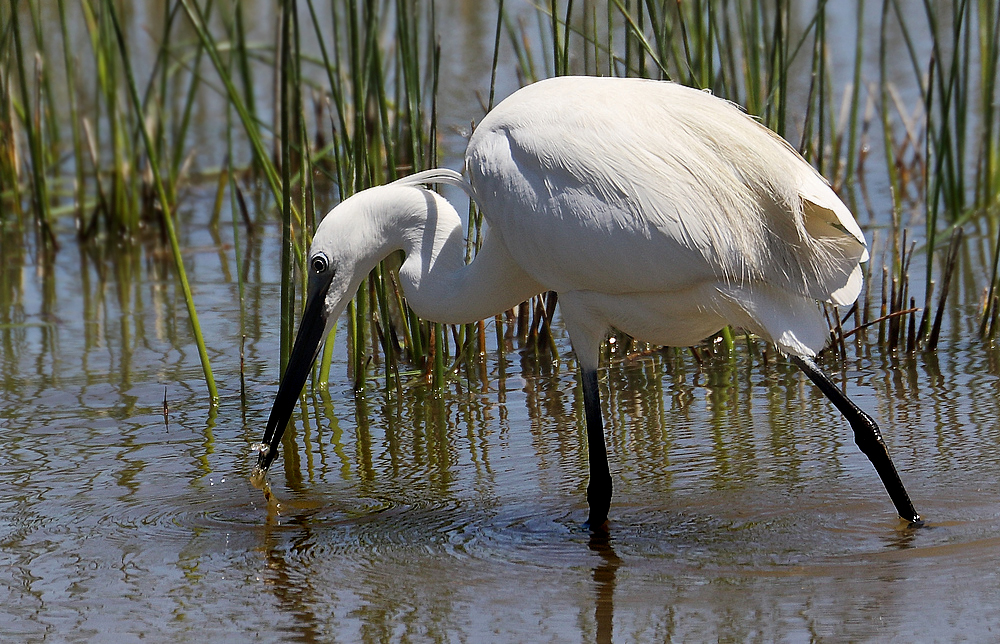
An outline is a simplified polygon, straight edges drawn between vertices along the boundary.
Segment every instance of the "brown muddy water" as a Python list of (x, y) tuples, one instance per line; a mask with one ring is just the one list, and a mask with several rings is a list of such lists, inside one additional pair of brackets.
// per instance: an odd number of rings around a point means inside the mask
[[(6, 641), (712, 641), (979, 640), (1000, 629), (1000, 483), (1000, 406), (997, 395), (1000, 354), (968, 331), (973, 311), (956, 307), (938, 354), (895, 358), (866, 343), (850, 345), (843, 372), (826, 360), (859, 404), (879, 418), (889, 445), (926, 527), (912, 530), (897, 518), (877, 476), (830, 405), (799, 373), (756, 344), (739, 343), (735, 358), (714, 357), (699, 365), (688, 351), (668, 351), (616, 361), (602, 373), (615, 497), (609, 538), (596, 540), (585, 528), (586, 442), (572, 355), (559, 327), (560, 362), (517, 349), (487, 358), (487, 378), (459, 376), (438, 396), (417, 383), (387, 395), (375, 380), (363, 398), (352, 393), (343, 350), (336, 351), (331, 391), (309, 395), (308, 422), (296, 422), (294, 454), (286, 451), (269, 476), (282, 507), (276, 515), (247, 480), (277, 381), (278, 230), (267, 229), (242, 268), (233, 265), (229, 238), (192, 213), (207, 211), (195, 200), (184, 227), (188, 266), (223, 400), (210, 409), (182, 301), (165, 259), (152, 248), (79, 251), (69, 230), (52, 264), (39, 259), (33, 233), (4, 227), (0, 331), (0, 436), (5, 449), (0, 477), (1, 631)], [(236, 272), (247, 277), (242, 341)], [(241, 393), (240, 346), (245, 360), (245, 398)]]

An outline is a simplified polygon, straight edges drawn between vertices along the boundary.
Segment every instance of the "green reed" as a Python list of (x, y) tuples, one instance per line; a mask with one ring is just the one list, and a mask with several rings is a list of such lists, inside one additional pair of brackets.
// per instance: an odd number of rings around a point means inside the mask
[[(562, 68), (532, 60), (522, 45), (516, 43), (522, 76), (531, 77), (535, 68), (547, 68), (546, 74), (573, 73), (629, 75), (665, 78), (703, 88), (741, 104), (766, 125), (789, 139), (852, 202), (859, 188), (867, 203), (866, 187), (873, 172), (883, 171), (891, 188), (893, 206), (888, 287), (896, 283), (887, 311), (893, 348), (933, 347), (933, 274), (952, 270), (953, 256), (948, 249), (950, 231), (985, 214), (998, 199), (996, 113), (998, 8), (994, 2), (963, 0), (941, 3), (922, 2), (923, 15), (902, 9), (900, 0), (882, 0), (878, 39), (869, 39), (864, 32), (865, 1), (855, 4), (856, 35), (851, 83), (836, 88), (831, 71), (827, 22), (830, 5), (822, 0), (810, 9), (791, 2), (686, 2), (609, 0), (605, 23), (597, 3), (586, 3), (574, 17), (571, 3), (552, 2), (538, 8), (554, 26), (537, 36), (554, 50), (570, 53), (558, 61)], [(910, 307), (906, 252), (899, 244), (905, 207), (921, 203), (925, 222), (923, 303)], [(903, 106), (886, 70), (890, 34), (900, 34), (913, 72), (911, 85), (919, 90), (921, 105)], [(862, 60), (876, 46), (882, 77), (874, 83), (862, 75)], [(873, 130), (880, 136), (884, 162), (881, 168), (865, 164)], [(806, 101), (792, 112), (788, 98), (806, 83)], [(923, 53), (915, 33), (929, 34), (929, 53)], [(877, 120), (861, 108), (867, 100), (876, 106)], [(509, 30), (513, 42), (529, 38), (522, 30)], [(571, 45), (556, 42), (563, 32)], [(924, 122), (914, 122), (910, 114), (921, 114)], [(939, 293), (938, 311), (948, 293)], [(914, 326), (912, 342), (904, 336)], [(998, 281), (995, 269), (990, 283)]]
[(1000, 3), (981, 0), (976, 5), (976, 14), (978, 57), (980, 62), (979, 95), (979, 109), (983, 127), (981, 147), (978, 154), (975, 183), (977, 187), (976, 202), (978, 206), (983, 207), (995, 204), (1000, 193), (1000, 128), (998, 124), (1000, 110), (995, 99), (1000, 79)]
[(292, 25), (298, 21), (294, 2), (281, 2), (279, 111), (281, 144), (280, 149), (281, 199), (281, 273), (282, 277), (280, 293), (280, 369), (283, 374), (290, 358), (294, 320), (293, 315), (295, 299), (295, 282), (292, 278), (292, 179), (291, 111), (301, 95), (293, 90), (296, 73), (291, 60), (293, 45)]
[[(29, 82), (32, 77), (28, 75), (25, 61), (26, 55), (22, 42), (21, 29), (18, 20), (14, 19), (18, 14), (18, 0), (10, 0), (10, 23), (22, 112), (22, 118), (25, 134), (28, 144), (29, 160), (31, 167), (32, 204), (37, 214), (37, 221), (46, 232), (45, 236), (49, 243), (55, 243), (55, 239), (51, 232), (48, 181), (46, 170), (47, 160), (43, 138), (44, 131), (41, 125), (41, 114), (43, 109), (40, 92), (33, 98), (29, 91)], [(34, 77), (36, 81), (43, 73), (38, 69)]]
[[(162, 221), (168, 236), (178, 280), (182, 290), (210, 396), (213, 402), (218, 401), (218, 393), (212, 372), (191, 289), (187, 279), (169, 200), (161, 177), (158, 158), (152, 138), (144, 122), (139, 120), (139, 129), (146, 149), (147, 159), (153, 179), (162, 214)], [(114, 6), (109, 2), (108, 11), (121, 55), (125, 79), (133, 107), (138, 115), (143, 111), (132, 71), (124, 36)]]
[[(321, 210), (355, 192), (437, 164), (437, 87), (440, 57), (434, 4), (387, 0), (278, 2), (273, 43), (253, 43), (248, 38), (246, 6), (233, 0), (178, 0), (165, 2), (156, 35), (121, 30), (128, 3), (103, 0), (56, 1), (59, 30), (47, 29), (38, 0), (5, 0), (0, 6), (0, 218), (28, 218), (54, 250), (59, 218), (71, 212), (81, 245), (110, 237), (131, 243), (152, 227), (169, 243), (197, 337), (197, 317), (179, 257), (175, 213), (198, 148), (190, 133), (195, 112), (206, 97), (220, 92), (238, 134), (229, 133), (214, 221), (228, 189), (239, 265), (239, 236), (253, 240), (241, 186), (258, 185), (270, 199), (269, 216), (282, 227), (281, 367), (286, 363), (305, 287), (304, 259)], [(844, 315), (855, 315), (857, 326), (877, 323), (884, 343), (900, 351), (933, 346), (957, 252), (949, 241), (960, 227), (990, 226), (993, 263), (980, 328), (989, 336), (996, 310), (1000, 237), (995, 215), (1000, 183), (1000, 127), (996, 127), (1000, 7), (992, 0), (924, 1), (919, 12), (907, 11), (900, 0), (880, 0), (876, 28), (865, 24), (866, 1), (858, 0), (851, 21), (856, 31), (848, 83), (838, 86), (831, 65), (830, 24), (833, 4), (822, 0), (806, 8), (790, 1), (551, 0), (538, 4), (536, 23), (515, 21), (509, 1), (487, 6), (496, 24), (489, 102), (492, 106), (501, 50), (513, 50), (517, 74), (525, 81), (566, 73), (631, 75), (673, 79), (732, 99), (792, 142), (858, 210), (877, 172), (892, 187), (892, 223), (885, 240), (885, 310), (874, 313), (869, 293), (853, 312), (830, 312), (842, 344)], [(452, 328), (420, 321), (409, 309), (394, 277), (397, 256), (372, 271), (349, 310), (347, 338), (351, 376), (357, 389), (379, 382), (387, 391), (417, 380), (441, 386), (464, 367), (472, 378), (491, 345), (503, 352), (512, 340), (553, 359), (554, 296), (544, 295), (495, 319), (495, 341), (482, 323)], [(889, 78), (886, 59), (900, 36), (919, 104), (904, 105)], [(483, 215), (471, 206), (467, 257), (473, 258), (482, 240)], [(904, 240), (908, 212), (917, 209), (925, 227), (922, 240)], [(262, 104), (254, 80), (277, 74), (273, 104)], [(313, 382), (322, 390), (329, 376), (333, 338), (324, 350)], [(923, 286), (910, 284), (908, 268), (915, 252), (925, 253)], [(129, 59), (150, 52), (153, 66), (136, 77)], [(71, 48), (70, 24), (82, 23), (86, 46)], [(712, 346), (731, 354), (735, 340), (727, 329)], [(879, 76), (864, 75), (862, 60), (880, 59)], [(248, 168), (233, 167), (232, 159), (249, 156)], [(304, 51), (305, 35), (315, 36), (316, 47)], [(935, 275), (942, 279), (934, 303)], [(208, 354), (201, 353), (209, 382)]]
[[(392, 13), (397, 41), (388, 44), (381, 37), (388, 15), (380, 3), (336, 3), (331, 9), (332, 35), (321, 21), (314, 2), (306, 2), (307, 15), (300, 16), (293, 5), (283, 4), (281, 37), (275, 48), (280, 58), (280, 124), (274, 140), (275, 157), (281, 159), (279, 172), (264, 153), (265, 132), (246, 107), (230, 71), (223, 64), (222, 47), (215, 41), (196, 3), (184, 2), (185, 6), (238, 114), (254, 149), (254, 161), (261, 166), (283, 214), (282, 305), (282, 364), (286, 361), (297, 313), (296, 294), (304, 292), (303, 259), (315, 224), (313, 175), (320, 175), (335, 186), (340, 197), (436, 163), (436, 138), (433, 111), (437, 51), (421, 33), (425, 20), (434, 20), (413, 3), (397, 2)], [(418, 320), (406, 309), (405, 300), (392, 285), (390, 270), (381, 265), (372, 272), (348, 312), (348, 344), (355, 387), (364, 387), (372, 360), (384, 360), (389, 381), (397, 382), (400, 349), (413, 363), (426, 365), (428, 378), (440, 381), (445, 348), (445, 334)], [(233, 65), (246, 80), (254, 63), (248, 58), (239, 10), (231, 31), (241, 41), (227, 51), (241, 59)], [(301, 90), (312, 83), (302, 71), (304, 67), (320, 70), (328, 85), (314, 88), (314, 117), (311, 122)], [(319, 43), (319, 58), (305, 57), (299, 52), (300, 28), (313, 30)], [(317, 384), (323, 387), (329, 370), (330, 345), (320, 363)], [(315, 141), (326, 141), (325, 130), (330, 127), (331, 144), (311, 146), (306, 123), (315, 128)], [(427, 349), (431, 337), (439, 338), (435, 350), (441, 352), (436, 359)], [(421, 83), (431, 69), (431, 86), (427, 88)], [(320, 115), (329, 110), (329, 124)]]

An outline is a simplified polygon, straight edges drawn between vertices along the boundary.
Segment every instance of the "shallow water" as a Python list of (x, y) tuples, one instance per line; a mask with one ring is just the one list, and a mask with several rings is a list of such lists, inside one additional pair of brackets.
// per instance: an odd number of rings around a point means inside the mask
[(585, 529), (586, 456), (572, 354), (559, 328), (561, 360), (554, 363), (523, 349), (487, 358), (487, 379), (457, 377), (439, 397), (417, 383), (387, 395), (376, 380), (363, 398), (351, 392), (343, 352), (337, 351), (331, 390), (309, 396), (308, 427), (301, 422), (269, 476), (281, 506), (276, 513), (250, 484), (251, 444), (259, 440), (277, 380), (276, 232), (272, 229), (252, 252), (246, 288), (245, 393), (241, 395), (239, 301), (231, 260), (207, 224), (186, 224), (189, 267), (223, 400), (215, 411), (209, 406), (182, 304), (164, 264), (146, 251), (80, 254), (70, 235), (51, 266), (38, 261), (30, 233), (5, 232), (0, 342), (0, 434), (7, 449), (0, 477), (0, 550), (4, 559), (0, 629), (5, 638), (64, 641), (217, 641), (254, 639), (300, 641), (741, 641), (981, 639), (1000, 626), (1000, 582), (996, 567), (1000, 524), (999, 353), (959, 328), (970, 312), (958, 308), (938, 355), (893, 359), (865, 344), (851, 346), (842, 372), (833, 358), (827, 364), (861, 406), (875, 414), (926, 527), (913, 530), (897, 518), (871, 466), (852, 443), (849, 429), (803, 377), (755, 344), (700, 366), (687, 351), (669, 351), (616, 361), (602, 374), (615, 490), (610, 536), (596, 539)]
[[(376, 380), (361, 398), (352, 392), (340, 336), (329, 392), (313, 392), (269, 478), (281, 506), (276, 511), (249, 482), (252, 443), (259, 441), (278, 380), (278, 230), (265, 227), (245, 266), (235, 266), (229, 223), (216, 232), (205, 220), (213, 196), (194, 191), (181, 214), (185, 259), (222, 400), (212, 409), (169, 258), (158, 245), (80, 249), (71, 230), (59, 229), (62, 249), (50, 263), (38, 251), (35, 235), (0, 218), (0, 464), (0, 641), (366, 641), (617, 641), (991, 641), (1000, 627), (1000, 351), (975, 337), (974, 303), (952, 305), (938, 353), (898, 358), (867, 342), (849, 345), (846, 363), (828, 356), (825, 365), (859, 405), (877, 417), (908, 491), (928, 523), (917, 530), (898, 520), (876, 474), (829, 403), (796, 371), (757, 344), (700, 365), (685, 349), (614, 361), (601, 375), (615, 495), (607, 538), (585, 530), (586, 440), (572, 353), (558, 325), (559, 362), (519, 347), (486, 357), (485, 374), (455, 377), (442, 395), (413, 382), (387, 394)], [(440, 9), (441, 32), (463, 37), (462, 47), (443, 47), (442, 115), (444, 148), (461, 148), (460, 129), (479, 104), (467, 91), (489, 73), (494, 18), (469, 10), (462, 32), (448, 22), (457, 11)], [(972, 302), (982, 285), (971, 260), (959, 277)], [(222, 136), (217, 123), (196, 123), (197, 137)], [(500, 79), (501, 95), (518, 84), (510, 73)], [(240, 271), (247, 282), (242, 306), (235, 276)], [(902, 55), (891, 57), (890, 66), (910, 64)]]

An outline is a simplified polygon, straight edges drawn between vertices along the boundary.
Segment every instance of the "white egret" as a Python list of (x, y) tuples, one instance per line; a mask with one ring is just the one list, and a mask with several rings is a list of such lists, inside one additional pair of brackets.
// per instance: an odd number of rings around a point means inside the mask
[[(469, 182), (452, 170), (432, 170), (355, 194), (335, 207), (318, 226), (308, 257), (309, 283), (305, 312), (267, 424), (255, 474), (262, 478), (277, 453), (280, 439), (321, 344), (371, 268), (393, 251), (406, 253), (398, 275), (408, 303), (421, 318), (446, 323), (467, 323), (490, 317), (544, 291), (554, 290), (580, 367), (589, 444), (588, 524), (596, 529), (606, 522), (612, 493), (598, 389), (599, 346), (612, 327), (655, 345), (688, 346), (731, 324), (771, 341), (800, 367), (852, 424), (857, 444), (873, 463), (902, 519), (920, 521), (899, 478), (876, 423), (823, 374), (812, 359), (830, 337), (819, 302), (848, 305), (855, 301), (863, 284), (859, 263), (869, 259), (864, 237), (853, 216), (821, 176), (782, 139), (730, 103), (704, 92), (667, 82), (619, 78), (563, 77), (537, 82), (514, 93), (484, 117), (469, 141), (465, 159)], [(466, 266), (463, 226), (454, 206), (424, 184), (452, 184), (468, 190), (489, 224), (480, 252)]]

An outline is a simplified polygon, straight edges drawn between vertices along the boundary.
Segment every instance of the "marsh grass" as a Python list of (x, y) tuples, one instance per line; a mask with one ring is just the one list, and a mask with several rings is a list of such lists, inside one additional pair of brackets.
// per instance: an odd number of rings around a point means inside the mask
[[(562, 24), (538, 35), (552, 40), (553, 56), (539, 62), (522, 53), (520, 74), (531, 79), (540, 67), (548, 74), (566, 73), (570, 62), (555, 55), (561, 51), (576, 51), (574, 73), (652, 76), (702, 87), (739, 104), (790, 141), (851, 202), (859, 190), (868, 205), (867, 186), (874, 171), (869, 160), (872, 130), (882, 133), (883, 169), (893, 198), (891, 245), (883, 261), (890, 269), (884, 327), (879, 334), (891, 350), (933, 349), (939, 337), (931, 320), (939, 319), (950, 289), (942, 288), (936, 303), (932, 300), (935, 273), (949, 275), (957, 259), (950, 239), (962, 239), (958, 226), (990, 220), (998, 198), (995, 160), (998, 148), (996, 130), (998, 8), (995, 2), (958, 0), (948, 3), (921, 2), (921, 15), (906, 11), (899, 0), (883, 0), (877, 42), (880, 77), (878, 83), (864, 82), (862, 62), (872, 44), (865, 37), (865, 0), (854, 5), (855, 40), (851, 82), (835, 91), (827, 24), (832, 5), (822, 0), (810, 8), (791, 2), (627, 2), (611, 0), (605, 24), (600, 3), (584, 3), (578, 16), (569, 19), (569, 3), (546, 6), (549, 21)], [(925, 255), (921, 302), (911, 295), (909, 267), (914, 249), (906, 249), (904, 212), (918, 203), (926, 234), (919, 247)], [(912, 84), (922, 97), (918, 106), (905, 105), (887, 70), (890, 37), (901, 36), (912, 70)], [(915, 32), (928, 33), (930, 45), (924, 54), (915, 42)], [(807, 84), (806, 96), (792, 109), (789, 98)], [(578, 43), (572, 47), (556, 40), (561, 32)], [(992, 298), (997, 276), (994, 262), (989, 291)], [(719, 336), (723, 347), (733, 347), (725, 331)], [(524, 34), (511, 32), (512, 39), (525, 40)], [(992, 305), (985, 303), (983, 319), (987, 318)], [(863, 106), (877, 105), (877, 115)]]
[[(5, 0), (0, 6), (0, 223), (34, 227), (48, 252), (57, 252), (55, 231), (70, 216), (81, 247), (114, 239), (129, 245), (152, 234), (170, 248), (212, 397), (216, 393), (177, 239), (178, 209), (199, 164), (191, 127), (202, 102), (221, 100), (225, 106), (225, 161), (199, 171), (217, 185), (213, 221), (230, 212), (237, 266), (245, 261), (260, 223), (281, 221), (281, 369), (285, 367), (305, 289), (304, 259), (321, 209), (353, 193), (438, 164), (437, 94), (441, 45), (435, 4), (392, 0), (275, 2), (272, 42), (250, 41), (245, 5), (231, 0), (163, 1), (161, 18), (147, 32), (133, 28), (129, 4), (110, 0), (56, 1), (48, 13), (37, 0)], [(807, 5), (785, 1), (549, 0), (532, 9), (502, 1), (482, 8), (496, 16), (488, 106), (494, 105), (497, 74), (515, 74), (523, 82), (566, 73), (663, 77), (712, 91), (739, 104), (786, 138), (832, 182), (845, 199), (883, 223), (863, 300), (850, 311), (829, 311), (834, 344), (844, 354), (847, 342), (876, 341), (896, 353), (934, 348), (963, 248), (987, 234), (978, 282), (984, 290), (979, 333), (995, 335), (1000, 228), (995, 218), (1000, 182), (1000, 129), (996, 124), (1000, 8), (995, 1), (856, 0), (852, 15), (824, 0)], [(394, 276), (398, 256), (375, 268), (349, 308), (347, 341), (353, 385), (394, 391), (418, 381), (439, 389), (454, 377), (486, 381), (485, 355), (517, 348), (541, 360), (558, 359), (553, 331), (557, 298), (547, 293), (487, 323), (450, 327), (420, 321), (408, 308)], [(731, 354), (741, 340), (726, 328), (692, 355)], [(618, 335), (606, 350), (609, 359), (653, 350)], [(468, 258), (473, 258), (482, 238), (483, 220), (473, 205), (469, 212)], [(890, 79), (889, 60), (900, 40), (911, 77)], [(316, 369), (314, 385), (322, 391), (331, 371), (332, 337)], [(878, 214), (870, 194), (884, 185), (891, 191), (892, 216)], [(834, 17), (853, 26), (854, 41), (831, 42)], [(263, 195), (263, 222), (247, 208), (247, 194)], [(924, 275), (915, 284), (910, 279), (911, 262), (919, 252)], [(274, 78), (274, 91), (266, 103), (258, 90), (262, 78)], [(834, 70), (833, 50), (850, 60), (847, 74)], [(77, 44), (69, 28), (82, 23), (85, 41)], [(500, 68), (507, 51), (515, 61), (513, 69)], [(913, 240), (914, 221), (923, 222), (923, 236)], [(872, 296), (881, 280), (881, 303)]]

